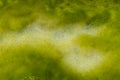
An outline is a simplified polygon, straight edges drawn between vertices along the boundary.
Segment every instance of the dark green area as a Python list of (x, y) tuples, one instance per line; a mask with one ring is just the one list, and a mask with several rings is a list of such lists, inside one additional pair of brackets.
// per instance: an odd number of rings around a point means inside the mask
[[(0, 33), (2, 34), (3, 32), (12, 31), (18, 31), (25, 28), (27, 25), (33, 22), (40, 16), (49, 18), (51, 21), (55, 19), (58, 22), (54, 25), (48, 25), (51, 26), (57, 26), (57, 27), (66, 25), (73, 24), (77, 23), (81, 25), (91, 25), (100, 26), (100, 25), (108, 23), (111, 19), (112, 14), (111, 13), (115, 8), (119, 8), (119, 4), (120, 2), (116, 0), (97, 0), (23, 0), (0, 0)], [(48, 23), (46, 20), (46, 24)], [(116, 15), (115, 13), (114, 15)]]
[[(85, 79), (79, 75), (80, 76), (71, 73), (71, 71), (68, 71), (66, 67), (66, 70), (63, 69), (59, 57), (53, 58), (50, 55), (55, 55), (53, 54), (56, 53), (60, 53), (59, 51), (55, 49), (51, 46), (48, 45), (47, 48), (48, 48), (47, 50), (43, 48), (43, 46), (40, 48), (39, 46), (39, 50), (29, 45), (24, 45), (20, 46), (14, 46), (8, 49), (7, 48), (3, 48), (3, 53), (1, 50), (0, 59), (0, 79), (3, 80), (79, 80), (79, 78)], [(51, 49), (48, 49), (52, 47), (52, 51)], [(49, 55), (46, 54), (51, 54)]]
[[(119, 74), (120, 74), (118, 64), (114, 63), (114, 67), (111, 68), (111, 66), (106, 68), (103, 67), (101, 72), (97, 74), (89, 74), (93, 76), (85, 75), (81, 74), (83, 73), (75, 73), (69, 70), (68, 67), (65, 67), (63, 68), (64, 65), (61, 65), (61, 58), (63, 57), (57, 57), (53, 58), (51, 55), (53, 55), (55, 53), (60, 53), (54, 46), (48, 45), (46, 49), (44, 49), (45, 47), (44, 45), (42, 46), (39, 45), (38, 48), (39, 46), (38, 50), (36, 47), (28, 45), (20, 45), (18, 46), (14, 46), (7, 48), (3, 48), (1, 52), (0, 50), (0, 79), (3, 80), (119, 80)], [(46, 54), (50, 54), (50, 55), (46, 55)], [(118, 60), (117, 62), (119, 62)]]

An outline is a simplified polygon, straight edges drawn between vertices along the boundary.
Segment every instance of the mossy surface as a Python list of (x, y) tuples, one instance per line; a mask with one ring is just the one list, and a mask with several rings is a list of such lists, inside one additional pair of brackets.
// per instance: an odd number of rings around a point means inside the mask
[(120, 21), (120, 0), (0, 0), (0, 80), (119, 80), (120, 78)]
[[(23, 1), (19, 0), (1, 0), (0, 3), (0, 23), (1, 28), (0, 31), (1, 32), (10, 31), (8, 30), (16, 31), (16, 30), (18, 31), (25, 28), (25, 26), (32, 22), (34, 22), (39, 16), (45, 18), (47, 17), (47, 20), (42, 19), (46, 23), (43, 24), (49, 24), (49, 21), (51, 24), (47, 26), (53, 27), (57, 26), (56, 28), (61, 26), (61, 27), (65, 25), (72, 24), (76, 23), (82, 25), (91, 25), (91, 24), (95, 26), (100, 26), (101, 24), (105, 24), (109, 22), (111, 20), (111, 16), (117, 14), (112, 14), (112, 12), (116, 11), (115, 8), (118, 8), (119, 2), (117, 2), (114, 0), (109, 1), (105, 0), (97, 0), (99, 1), (93, 0), (84, 0), (86, 1), (80, 0), (58, 0), (42, 0), (44, 1), (38, 0), (34, 0), (36, 1), (31, 0), (27, 0)], [(41, 22), (40, 20), (40, 23), (44, 22), (43, 21)], [(52, 24), (53, 22), (54, 24), (54, 25)]]

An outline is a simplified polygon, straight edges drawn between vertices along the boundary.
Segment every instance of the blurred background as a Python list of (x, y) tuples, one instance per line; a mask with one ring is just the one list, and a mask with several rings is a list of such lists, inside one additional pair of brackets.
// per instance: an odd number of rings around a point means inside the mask
[(119, 80), (120, 78), (120, 22), (119, 24), (120, 16), (120, 0), (0, 0), (0, 80)]

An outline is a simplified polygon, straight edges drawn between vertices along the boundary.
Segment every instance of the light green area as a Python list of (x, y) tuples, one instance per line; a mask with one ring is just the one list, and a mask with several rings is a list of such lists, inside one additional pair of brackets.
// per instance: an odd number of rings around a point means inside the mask
[[(120, 0), (0, 0), (0, 55), (0, 80), (119, 80), (120, 78), (120, 23)], [(63, 57), (63, 53), (59, 50), (59, 47), (57, 47), (53, 44), (50, 42), (45, 42), (45, 43), (40, 39), (38, 39), (38, 42), (44, 43), (42, 44), (37, 43), (34, 45), (30, 45), (35, 42), (30, 40), (30, 44), (27, 40), (19, 44), (13, 45), (14, 39), (13, 37), (13, 41), (10, 44), (6, 42), (3, 45), (2, 43), (5, 39), (5, 35), (9, 34), (11, 32), (17, 32), (13, 34), (15, 34), (19, 35), (28, 25), (34, 23), (32, 22), (36, 22), (36, 23), (48, 28), (49, 29), (67, 28), (71, 28), (70, 25), (72, 25), (76, 24), (80, 26), (86, 27), (86, 29), (97, 28), (99, 27), (102, 30), (95, 36), (84, 33), (73, 40), (75, 44), (87, 51), (88, 50), (98, 50), (103, 55), (109, 55), (108, 59), (100, 66), (90, 72), (85, 74), (81, 73), (77, 73), (74, 69), (69, 69), (69, 67), (62, 61)], [(7, 38), (9, 42), (9, 40), (11, 38)], [(14, 35), (10, 35), (13, 36), (14, 38)]]

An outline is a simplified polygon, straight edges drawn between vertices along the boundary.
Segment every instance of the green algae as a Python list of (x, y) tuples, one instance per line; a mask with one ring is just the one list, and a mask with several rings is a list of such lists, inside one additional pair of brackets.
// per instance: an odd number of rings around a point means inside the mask
[[(25, 28), (25, 26), (32, 22), (34, 22), (38, 17), (39, 16), (45, 17), (47, 16), (52, 21), (53, 19), (53, 22), (55, 17), (55, 21), (57, 21), (56, 25), (54, 25), (54, 26), (61, 27), (65, 25), (78, 23), (82, 25), (87, 25), (92, 24), (96, 26), (98, 26), (101, 24), (106, 23), (109, 21), (111, 14), (109, 11), (113, 10), (117, 5), (120, 5), (113, 0), (109, 1), (105, 0), (97, 0), (99, 1), (94, 0), (90, 1), (91, 0), (84, 0), (86, 1), (80, 0), (75, 0), (77, 1), (71, 0), (42, 0), (44, 1), (38, 0), (34, 0), (36, 1), (31, 0), (27, 0), (23, 1), (19, 0), (1, 0), (0, 15), (1, 18), (0, 19), (1, 23), (0, 24), (1, 28), (0, 31), (3, 32), (6, 30), (11, 30), (15, 31), (18, 30), (18, 31)], [(16, 20), (16, 24), (12, 24), (15, 22)], [(52, 27), (53, 25), (48, 25)], [(46, 23), (47, 24), (48, 24), (47, 20)], [(18, 24), (20, 25), (15, 25)]]
[[(30, 24), (35, 22), (46, 27), (50, 29), (57, 28), (63, 28), (67, 27), (69, 31), (69, 25), (71, 25), (78, 24), (80, 27), (89, 26), (85, 29), (97, 28), (101, 28), (101, 30), (96, 36), (92, 35), (86, 34), (85, 33), (79, 36), (75, 39), (74, 43), (85, 50), (98, 50), (103, 55), (109, 55), (108, 59), (104, 61), (104, 63), (103, 64), (92, 71), (85, 74), (81, 73), (77, 73), (76, 71), (72, 71), (72, 69), (68, 69), (68, 66), (65, 66), (66, 64), (62, 62), (63, 54), (58, 48), (60, 48), (52, 44), (52, 45), (47, 42), (44, 43), (46, 44), (41, 44), (37, 43), (34, 45), (29, 45), (32, 43), (34, 44), (34, 41), (27, 41), (23, 42), (16, 46), (13, 45), (14, 41), (14, 39), (13, 39), (12, 43), (3, 45), (1, 39), (3, 37), (0, 37), (0, 80), (119, 80), (120, 78), (120, 49), (119, 51), (120, 45), (120, 22), (119, 24), (120, 18), (120, 7), (119, 9), (120, 1), (118, 0), (0, 0), (0, 36), (5, 35), (10, 32), (19, 32), (23, 30)], [(39, 42), (43, 43), (40, 38), (38, 41)], [(11, 38), (7, 38), (9, 42), (9, 40)], [(19, 33), (14, 33), (17, 34)]]

